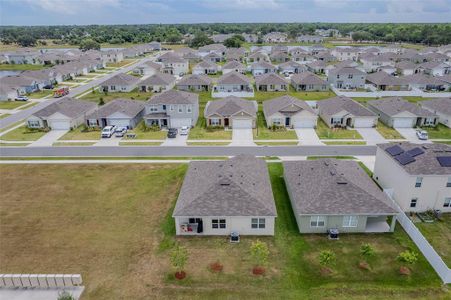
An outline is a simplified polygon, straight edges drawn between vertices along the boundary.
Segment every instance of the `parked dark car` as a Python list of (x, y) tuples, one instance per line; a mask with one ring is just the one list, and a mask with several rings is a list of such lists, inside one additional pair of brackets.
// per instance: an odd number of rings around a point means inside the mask
[(176, 138), (178, 131), (176, 128), (170, 128), (168, 131), (167, 137), (170, 138)]

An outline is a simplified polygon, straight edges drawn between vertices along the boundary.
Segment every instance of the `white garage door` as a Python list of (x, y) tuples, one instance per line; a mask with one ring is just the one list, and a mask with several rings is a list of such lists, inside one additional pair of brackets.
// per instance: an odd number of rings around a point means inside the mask
[(54, 130), (69, 130), (70, 128), (70, 121), (66, 120), (49, 120), (49, 127)]
[(171, 119), (171, 127), (175, 128), (179, 128), (183, 126), (186, 126), (191, 127), (191, 119), (189, 118), (181, 118), (177, 119)]
[(410, 118), (395, 118), (393, 122), (393, 127), (398, 128), (409, 128), (413, 127), (413, 123), (414, 119)]
[(128, 119), (110, 119), (109, 121), (109, 125), (114, 125), (118, 127), (126, 127), (130, 125), (130, 123)]
[(232, 119), (233, 123), (232, 124), (233, 128), (238, 129), (252, 129), (252, 120), (250, 119)]
[(374, 119), (364, 118), (356, 118), (354, 122), (354, 127), (357, 128), (369, 128), (373, 127), (374, 123)]
[(293, 127), (296, 128), (314, 128), (315, 124), (316, 123), (314, 119), (310, 119), (304, 118), (306, 119), (301, 119), (293, 120)]

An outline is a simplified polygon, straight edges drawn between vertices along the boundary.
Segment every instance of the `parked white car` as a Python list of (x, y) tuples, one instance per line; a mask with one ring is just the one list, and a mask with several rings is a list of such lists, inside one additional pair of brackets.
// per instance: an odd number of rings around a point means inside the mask
[(115, 131), (115, 137), (124, 137), (124, 136), (127, 132), (127, 127), (118, 127)]
[(180, 135), (188, 135), (189, 133), (189, 127), (187, 126), (182, 126), (180, 130)]
[(418, 130), (417, 129), (416, 134), (418, 138), (418, 139), (423, 140), (428, 140), (428, 135), (427, 131), (423, 130)]
[(29, 100), (27, 96), (19, 96), (15, 98), (15, 101), (28, 101)]
[(105, 127), (104, 127), (101, 133), (101, 137), (104, 138), (109, 138), (114, 134), (116, 130), (116, 126), (107, 126)]

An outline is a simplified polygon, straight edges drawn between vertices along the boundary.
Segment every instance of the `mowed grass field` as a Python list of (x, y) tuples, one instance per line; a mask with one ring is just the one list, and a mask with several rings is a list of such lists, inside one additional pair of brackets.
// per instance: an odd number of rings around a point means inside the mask
[[(104, 165), (0, 165), (2, 175), (0, 203), (0, 269), (6, 273), (81, 273), (86, 287), (82, 299), (255, 299), (385, 299), (389, 298), (408, 299), (445, 299), (449, 296), (432, 269), (421, 255), (417, 264), (412, 267), (412, 274), (408, 277), (399, 275), (396, 257), (401, 250), (410, 249), (418, 251), (399, 225), (394, 234), (363, 234), (343, 235), (339, 241), (330, 241), (323, 235), (299, 235), (285, 187), (281, 164), (271, 163), (269, 167), (278, 214), (275, 237), (259, 237), (268, 244), (271, 252), (265, 276), (257, 277), (251, 274), (252, 265), (248, 247), (255, 237), (243, 237), (240, 244), (230, 244), (226, 237), (176, 237), (172, 211), (188, 165), (176, 165), (128, 164)], [(184, 281), (175, 281), (169, 261), (169, 255), (176, 242), (188, 247), (189, 259), (186, 267), (187, 277)], [(332, 275), (322, 275), (317, 257), (320, 250), (332, 249), (338, 257)], [(359, 248), (362, 243), (371, 243), (378, 254), (369, 261), (372, 268), (369, 272), (359, 269)], [(207, 266), (217, 260), (225, 266), (221, 274), (212, 274)]]

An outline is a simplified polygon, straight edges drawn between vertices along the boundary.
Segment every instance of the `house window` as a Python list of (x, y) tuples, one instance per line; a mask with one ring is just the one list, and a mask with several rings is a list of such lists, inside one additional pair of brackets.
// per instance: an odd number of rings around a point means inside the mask
[(422, 186), (422, 183), (423, 177), (417, 177), (416, 180), (415, 187), (418, 188)]
[(352, 79), (353, 78), (353, 74), (349, 74), (348, 77), (348, 79)]
[(31, 128), (39, 128), (40, 126), (40, 122), (36, 120), (29, 120), (28, 123), (28, 127)]
[(310, 221), (310, 227), (324, 227), (325, 225), (325, 217), (323, 216), (311, 216)]
[(339, 79), (340, 77), (340, 75), (338, 73), (336, 78)]
[(331, 120), (331, 124), (341, 124), (342, 122), (342, 118), (332, 118)]
[(150, 106), (150, 111), (153, 112), (157, 112), (158, 110), (159, 109), (155, 106)]
[(212, 229), (225, 229), (226, 227), (226, 220), (224, 219), (212, 219)]
[(447, 182), (446, 187), (451, 187), (451, 177), (448, 177), (448, 181)]
[(212, 118), (211, 120), (210, 118), (210, 125), (212, 126), (216, 126), (220, 125), (220, 119), (216, 118)]
[(415, 208), (417, 205), (418, 198), (417, 200), (417, 198), (413, 198), (412, 200), (411, 198), (410, 206), (411, 208)]
[(114, 91), (115, 89), (116, 91), (116, 86), (111, 86), (110, 89)]
[(436, 124), (435, 123), (435, 119), (433, 118), (426, 118), (424, 121), (424, 125), (428, 126)]
[(187, 112), (190, 113), (192, 112), (192, 107), (193, 106), (189, 105), (187, 107)]
[(358, 221), (358, 217), (356, 216), (344, 216), (343, 219), (343, 227), (357, 227)]
[(265, 218), (252, 218), (251, 221), (251, 228), (254, 229), (264, 229), (265, 227)]
[(273, 125), (277, 125), (278, 126), (282, 124), (282, 119), (278, 118), (274, 118), (276, 119), (273, 119)]
[(447, 207), (451, 207), (451, 197), (447, 197), (449, 198), (445, 198), (444, 205), (442, 206)]
[(178, 105), (178, 112), (181, 113), (183, 112), (183, 108), (182, 105)]

